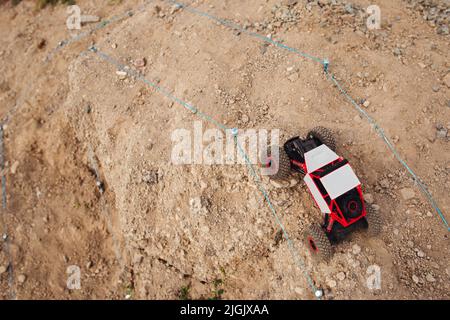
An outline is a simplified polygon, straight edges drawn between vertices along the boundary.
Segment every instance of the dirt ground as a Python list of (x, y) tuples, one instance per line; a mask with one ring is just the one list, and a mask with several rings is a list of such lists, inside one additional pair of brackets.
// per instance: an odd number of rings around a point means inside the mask
[[(449, 232), (408, 174), (372, 128), (325, 77), (321, 65), (173, 5), (169, 1), (157, 0), (136, 11), (141, 1), (106, 2), (100, 5), (93, 1), (78, 0), (82, 13), (100, 16), (101, 22), (134, 9), (134, 14), (108, 24), (85, 37), (54, 51), (60, 42), (97, 25), (89, 22), (79, 31), (69, 31), (66, 26), (67, 13), (64, 4), (37, 10), (33, 1), (23, 1), (14, 7), (9, 1), (0, 5), (0, 117), (10, 116), (4, 126), (6, 209), (2, 209), (1, 232), (8, 235), (0, 251), (0, 299), (55, 299), (314, 299), (304, 273), (310, 274), (314, 285), (324, 290), (324, 299), (450, 299)], [(189, 2), (194, 8), (245, 26), (247, 30), (271, 37), (301, 51), (332, 61), (329, 67), (363, 109), (379, 123), (407, 163), (425, 183), (446, 217), (450, 221), (450, 38), (448, 31), (450, 8), (449, 1), (347, 1), (214, 0)], [(134, 77), (126, 76), (87, 48), (93, 44), (101, 51), (134, 69), (229, 127), (280, 129), (284, 138), (303, 134), (316, 125), (332, 128), (338, 138), (338, 152), (349, 160), (362, 182), (368, 200), (385, 221), (381, 237), (371, 238), (359, 231), (335, 247), (332, 262), (315, 264), (303, 244), (302, 231), (312, 222), (320, 222), (320, 214), (300, 178), (295, 176), (288, 187), (280, 187), (263, 178), (263, 184), (304, 265), (299, 268), (287, 241), (280, 237), (280, 228), (245, 165), (173, 165), (171, 132), (178, 129), (192, 130), (198, 117)], [(367, 30), (365, 9), (373, 3), (381, 7), (381, 30)], [(68, 266), (80, 267), (81, 289), (67, 289)], [(381, 272), (381, 288), (371, 288), (366, 284), (375, 265)], [(203, 130), (213, 127), (204, 121)]]

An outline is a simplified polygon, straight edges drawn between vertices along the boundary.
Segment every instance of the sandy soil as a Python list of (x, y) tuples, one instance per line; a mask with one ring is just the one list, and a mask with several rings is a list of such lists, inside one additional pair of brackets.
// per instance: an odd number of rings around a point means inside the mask
[[(65, 25), (66, 9), (63, 5), (36, 11), (32, 1), (23, 1), (19, 5), (3, 4), (0, 11), (0, 116), (10, 115), (4, 131), (7, 209), (2, 210), (3, 230), (7, 230), (11, 260), (4, 246), (0, 251), (0, 297), (27, 299), (126, 299), (224, 298), (229, 299), (314, 299), (303, 272), (309, 273), (316, 286), (324, 289), (325, 299), (446, 299), (450, 298), (449, 232), (408, 174), (373, 130), (323, 74), (321, 65), (223, 26), (162, 1), (155, 1), (130, 17), (112, 23), (54, 53), (49, 61), (44, 61), (60, 41), (72, 37)], [(231, 0), (227, 1), (194, 1), (192, 7), (246, 26), (248, 30), (273, 37), (287, 45), (331, 61), (331, 68), (352, 95), (385, 131), (408, 164), (426, 184), (448, 220), (449, 214), (450, 45), (448, 31), (448, 1), (435, 1), (436, 5), (419, 7), (424, 1), (375, 1), (381, 7), (382, 29), (367, 30), (365, 9), (373, 2), (358, 0), (351, 5), (338, 1)], [(280, 129), (284, 138), (305, 133), (318, 124), (336, 131), (339, 153), (348, 158), (361, 180), (368, 199), (385, 220), (382, 236), (372, 239), (361, 231), (334, 247), (334, 258), (327, 264), (313, 262), (302, 242), (302, 232), (308, 224), (320, 221), (320, 215), (302, 181), (294, 176), (289, 187), (282, 188), (262, 180), (305, 268), (298, 267), (287, 242), (280, 238), (280, 228), (244, 165), (172, 165), (172, 131), (182, 128), (192, 130), (198, 117), (137, 79), (116, 73), (117, 68), (86, 49), (92, 44), (118, 61), (123, 62), (229, 127)], [(82, 11), (105, 19), (140, 6), (139, 0), (98, 6), (92, 1), (79, 0)], [(67, 289), (67, 268), (73, 264), (81, 268), (81, 290)], [(381, 267), (381, 289), (368, 289), (367, 280), (374, 265)], [(96, 25), (85, 24), (81, 33)], [(212, 125), (203, 122), (204, 130)]]

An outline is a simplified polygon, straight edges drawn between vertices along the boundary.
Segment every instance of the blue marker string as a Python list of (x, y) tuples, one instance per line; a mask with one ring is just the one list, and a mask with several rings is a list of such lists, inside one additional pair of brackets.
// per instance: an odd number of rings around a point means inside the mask
[[(248, 168), (250, 173), (267, 203), (274, 218), (281, 229), (286, 240), (290, 251), (294, 258), (296, 264), (303, 273), (310, 287), (317, 299), (321, 298), (315, 295), (318, 291), (312, 279), (307, 270), (304, 262), (297, 251), (288, 233), (268, 196), (267, 192), (263, 186), (261, 180), (256, 171), (248, 156), (238, 142), (237, 136), (235, 136), (235, 143)], [(90, 47), (88, 50), (98, 55), (102, 60), (106, 61), (115, 66), (120, 70), (122, 70), (128, 74), (145, 83), (149, 86), (168, 98), (184, 107), (191, 112), (209, 122), (224, 131), (231, 129), (215, 120), (210, 116), (202, 112), (192, 105), (176, 97), (168, 90), (146, 79), (137, 72), (122, 64), (108, 55), (100, 51), (95, 47)]]

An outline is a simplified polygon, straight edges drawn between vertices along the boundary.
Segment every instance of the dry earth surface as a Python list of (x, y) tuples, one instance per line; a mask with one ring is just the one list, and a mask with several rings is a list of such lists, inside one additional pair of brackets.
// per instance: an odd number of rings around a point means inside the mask
[[(326, 78), (321, 65), (165, 2), (156, 0), (137, 11), (141, 1), (102, 2), (78, 0), (83, 14), (97, 15), (104, 21), (133, 8), (133, 15), (111, 23), (55, 52), (58, 42), (95, 27), (93, 23), (83, 25), (79, 32), (66, 29), (66, 7), (62, 5), (36, 10), (33, 1), (23, 1), (14, 7), (9, 1), (0, 5), (0, 116), (11, 115), (4, 127), (6, 193), (7, 207), (2, 210), (2, 231), (8, 234), (9, 247), (5, 242), (0, 251), (0, 298), (51, 299), (177, 299), (181, 298), (266, 299), (314, 299), (304, 274), (309, 273), (315, 285), (324, 289), (324, 299), (450, 299), (449, 232), (425, 197), (373, 129)], [(193, 8), (236, 22), (249, 30), (275, 39), (299, 50), (331, 60), (331, 69), (365, 111), (378, 121), (408, 164), (426, 184), (448, 220), (450, 209), (450, 70), (449, 1), (333, 0), (305, 1), (256, 0), (190, 1)], [(120, 74), (116, 67), (86, 49), (94, 43), (96, 47), (229, 127), (280, 129), (284, 138), (303, 134), (318, 124), (336, 131), (339, 153), (348, 158), (361, 180), (369, 203), (381, 214), (385, 222), (381, 237), (371, 238), (361, 231), (334, 247), (334, 257), (330, 263), (313, 263), (302, 241), (302, 232), (309, 223), (320, 221), (320, 214), (300, 178), (295, 175), (287, 188), (262, 180), (304, 266), (298, 268), (287, 241), (280, 237), (280, 228), (245, 165), (172, 165), (172, 131), (183, 128), (192, 131), (197, 117), (135, 77)], [(376, 3), (381, 9), (381, 30), (367, 30), (365, 8)], [(66, 285), (71, 264), (81, 267), (81, 290), (69, 290)], [(381, 289), (369, 289), (366, 282), (373, 264), (381, 268)], [(203, 121), (203, 130), (213, 126)]]

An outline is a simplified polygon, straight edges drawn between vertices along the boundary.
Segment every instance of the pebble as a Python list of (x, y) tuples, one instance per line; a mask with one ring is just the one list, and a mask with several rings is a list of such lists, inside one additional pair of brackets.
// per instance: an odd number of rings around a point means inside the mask
[(358, 255), (361, 251), (361, 247), (359, 245), (355, 244), (352, 247), (352, 252), (354, 255)]
[(0, 275), (6, 272), (7, 268), (6, 266), (0, 266)]
[(16, 160), (11, 167), (11, 174), (13, 174), (13, 176), (16, 172), (17, 168), (19, 164), (18, 160), (17, 162)]
[(413, 189), (409, 188), (404, 188), (400, 190), (400, 193), (404, 200), (409, 200), (414, 198), (415, 197), (415, 193)]
[(345, 280), (346, 276), (344, 272), (339, 272), (336, 276), (336, 278), (340, 281), (341, 281)]
[(23, 284), (26, 280), (26, 276), (24, 274), (20, 274), (22, 275), (19, 275), (17, 279), (19, 283)]
[(426, 280), (429, 282), (435, 282), (435, 279), (433, 275), (429, 273), (426, 275)]
[(288, 80), (292, 82), (293, 82), (297, 81), (299, 77), (298, 73), (295, 73), (291, 74), (289, 77), (288, 75)]
[(419, 280), (419, 278), (415, 275), (413, 275), (412, 278), (413, 282), (417, 284), (418, 284)]
[(368, 204), (373, 204), (374, 200), (373, 195), (369, 193), (368, 193), (364, 195), (364, 198)]
[(443, 81), (445, 85), (449, 88), (450, 88), (450, 73), (449, 73), (444, 77)]
[(389, 188), (389, 181), (386, 179), (382, 179), (380, 182), (380, 186), (383, 188)]
[(393, 143), (397, 143), (399, 140), (400, 139), (399, 136), (397, 136), (397, 135), (392, 138)]
[(333, 288), (335, 288), (337, 284), (335, 280), (328, 280), (327, 283), (328, 287)]
[(402, 52), (400, 48), (396, 47), (393, 51), (393, 54), (396, 56), (401, 56)]
[(134, 62), (134, 66), (138, 68), (141, 68), (145, 66), (147, 62), (145, 58), (139, 58), (141, 59), (136, 59)]
[(285, 181), (277, 181), (270, 179), (270, 184), (276, 188), (284, 188), (289, 186), (289, 183)]
[(119, 71), (121, 70), (117, 71), (116, 72), (116, 76), (117, 74), (120, 80), (124, 80), (127, 76), (127, 73), (124, 71)]
[(370, 101), (366, 100), (365, 102), (364, 100), (363, 106), (367, 108), (370, 106)]
[(441, 126), (437, 126), (436, 137), (440, 139), (442, 139), (446, 138), (448, 131), (445, 127)]
[(435, 92), (439, 92), (440, 88), (440, 86), (438, 85), (434, 85), (432, 88), (433, 91)]
[(425, 257), (425, 253), (423, 251), (419, 250), (417, 250), (417, 256), (421, 258)]

